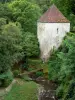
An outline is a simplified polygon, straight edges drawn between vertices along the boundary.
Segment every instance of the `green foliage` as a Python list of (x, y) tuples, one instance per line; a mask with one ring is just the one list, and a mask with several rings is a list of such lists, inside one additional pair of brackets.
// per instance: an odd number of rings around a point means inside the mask
[(75, 27), (75, 0), (53, 0), (53, 3), (56, 4), (56, 5), (65, 16), (70, 20), (71, 26), (71, 32), (73, 28), (74, 25)]
[[(59, 72), (61, 64), (61, 59), (57, 56), (57, 52), (53, 52), (53, 54), (50, 59), (49, 64), (50, 68), (49, 66), (49, 74), (50, 78), (49, 76), (50, 80), (56, 80), (59, 74)], [(54, 67), (53, 68), (53, 66), (54, 66)], [(58, 73), (58, 74), (57, 75), (57, 73)]]
[(75, 33), (75, 27), (74, 25), (73, 30)]
[(2, 78), (1, 76), (0, 79), (1, 81), (2, 79), (4, 83), (4, 80), (6, 85), (7, 84), (11, 82), (9, 82), (10, 78), (11, 77), (6, 78), (5, 76), (5, 80), (4, 78), (5, 75), (6, 77), (6, 72), (7, 74), (8, 70), (10, 70), (12, 66), (13, 66), (15, 62), (18, 62), (21, 58), (22, 60), (23, 55), (22, 48), (22, 35), (20, 30), (18, 26), (17, 26), (13, 23), (6, 24), (5, 19), (2, 19), (1, 17), (0, 22), (0, 27), (1, 25), (0, 29), (1, 28), (0, 32), (1, 30), (0, 35), (0, 74), (3, 75), (3, 80)]
[(14, 70), (13, 73), (14, 77), (19, 77), (17, 76), (21, 73), (20, 72), (19, 70)]
[[(13, 0), (12, 3), (6, 3), (4, 4), (0, 3), (0, 58), (1, 56), (0, 63), (0, 74), (6, 72), (7, 72), (8, 69), (12, 69), (11, 68), (14, 64), (15, 63), (16, 63), (21, 60), (23, 56), (29, 57), (33, 56), (37, 56), (39, 55), (39, 51), (37, 37), (33, 33), (29, 33), (32, 32), (36, 33), (36, 30), (37, 20), (40, 15), (41, 10), (40, 9), (38, 5), (33, 3), (26, 0)], [(23, 68), (28, 68), (26, 62), (23, 66)], [(14, 21), (14, 23), (9, 23), (9, 19), (10, 20)], [(31, 31), (29, 32), (23, 32), (25, 31)], [(3, 0), (3, 2), (7, 2), (5, 1)], [(24, 62), (26, 59), (28, 58), (24, 59)], [(21, 34), (24, 33), (26, 34)], [(22, 24), (22, 28), (21, 26)], [(22, 49), (23, 47), (23, 51)]]
[(3, 25), (6, 25), (6, 19), (4, 18), (0, 18), (0, 32), (1, 34)]
[(74, 31), (75, 21), (75, 15), (74, 14), (70, 14), (70, 18), (71, 24), (71, 31)]
[(75, 1), (73, 0), (53, 0), (53, 1), (57, 6), (63, 13), (64, 15), (68, 17), (68, 15), (72, 14), (70, 13), (75, 13), (73, 9), (74, 9), (74, 7)]
[(11, 71), (9, 69), (8, 71), (2, 74), (0, 74), (0, 84), (1, 82), (0, 86), (3, 87), (1, 86), (6, 87), (12, 82), (13, 78), (13, 75)]
[(12, 19), (12, 11), (8, 8), (7, 4), (4, 4), (0, 3), (0, 18), (5, 18), (9, 20)]
[(52, 0), (37, 0), (39, 1), (35, 0), (36, 2), (40, 7), (41, 8), (43, 13), (49, 8), (52, 2)]
[(70, 83), (68, 90), (68, 92), (66, 96), (65, 100), (74, 100), (75, 98), (75, 79), (73, 79)]
[(30, 71), (30, 72), (34, 70), (34, 68), (32, 67), (30, 67), (29, 66), (28, 71)]
[(14, 24), (13, 23), (9, 23), (9, 24), (4, 26), (1, 33), (0, 34), (0, 58), (1, 56), (0, 65), (0, 72), (3, 71), (5, 71), (16, 62), (20, 60), (22, 55), (22, 51), (21, 40), (22, 42), (21, 37), (21, 32), (19, 28)]
[(43, 76), (44, 75), (43, 72), (39, 71), (37, 71), (36, 74), (37, 77)]
[(41, 60), (37, 59), (33, 58), (35, 59), (28, 59), (28, 63), (29, 67), (28, 69), (31, 68), (29, 69), (33, 68), (34, 70), (43, 68), (43, 64)]
[(12, 1), (13, 0), (0, 0), (0, 2), (4, 3)]
[(65, 38), (61, 46), (52, 56), (49, 62), (49, 76), (50, 80), (56, 80), (59, 84), (57, 91), (58, 97), (60, 97), (60, 99), (64, 98), (64, 100), (65, 100), (66, 95), (68, 94), (68, 90), (69, 86), (71, 80), (74, 80), (75, 76), (75, 59), (74, 61), (75, 57), (75, 34), (73, 33), (68, 33), (68, 34)]
[(41, 11), (38, 5), (36, 4), (31, 3), (33, 2), (29, 2), (26, 0), (17, 0), (13, 1), (13, 2), (9, 4), (9, 8), (12, 10), (13, 14), (13, 20), (16, 21), (20, 22), (22, 26), (22, 28), (23, 28), (26, 33), (27, 31), (32, 33), (36, 33), (36, 29), (37, 21), (40, 15), (40, 11)]
[(6, 25), (6, 19), (4, 18), (0, 18), (0, 28), (4, 25)]
[(36, 35), (32, 34), (34, 33), (27, 32), (25, 34), (24, 32), (23, 39), (23, 48), (26, 55), (26, 56), (31, 57), (33, 56), (34, 57), (39, 55), (39, 50), (38, 41)]

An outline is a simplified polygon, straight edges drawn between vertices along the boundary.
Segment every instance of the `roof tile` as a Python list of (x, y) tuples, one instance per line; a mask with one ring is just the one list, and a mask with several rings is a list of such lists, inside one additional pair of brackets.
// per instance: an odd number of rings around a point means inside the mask
[(57, 7), (53, 4), (41, 17), (38, 21), (40, 22), (47, 23), (70, 23), (70, 21), (61, 13)]

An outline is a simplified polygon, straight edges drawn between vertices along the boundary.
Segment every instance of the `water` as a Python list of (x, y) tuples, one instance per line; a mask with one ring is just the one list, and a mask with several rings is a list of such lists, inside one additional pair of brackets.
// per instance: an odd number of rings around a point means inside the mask
[(33, 79), (32, 80), (39, 84), (38, 93), (38, 100), (58, 100), (56, 97), (56, 90), (57, 86), (55, 82), (51, 81), (49, 81), (49, 80), (42, 77), (37, 78), (35, 74), (34, 75), (30, 76), (32, 75), (29, 76)]
[(56, 100), (55, 97), (55, 91), (51, 90), (46, 90), (42, 87), (40, 87), (38, 91), (38, 100)]
[(57, 100), (55, 94), (57, 85), (56, 87), (56, 84), (48, 80), (40, 80), (42, 81), (37, 81), (38, 85), (39, 83), (40, 85), (38, 89), (38, 100)]

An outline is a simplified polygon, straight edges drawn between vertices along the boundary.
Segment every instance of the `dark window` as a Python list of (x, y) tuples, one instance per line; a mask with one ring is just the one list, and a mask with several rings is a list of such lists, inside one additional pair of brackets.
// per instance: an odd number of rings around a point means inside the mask
[(58, 27), (57, 29), (57, 35), (58, 33)]

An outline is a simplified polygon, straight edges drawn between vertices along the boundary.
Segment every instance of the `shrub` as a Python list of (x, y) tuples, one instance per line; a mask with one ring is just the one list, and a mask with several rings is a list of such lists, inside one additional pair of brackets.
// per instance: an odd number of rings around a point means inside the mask
[(17, 76), (21, 73), (20, 72), (19, 70), (14, 70), (13, 73), (14, 77), (19, 77)]
[(75, 33), (75, 27), (74, 25), (73, 30)]
[(0, 75), (0, 81), (1, 85), (0, 86), (5, 87), (6, 87), (11, 83), (13, 79), (13, 75), (11, 71), (9, 69), (8, 71)]
[(75, 15), (74, 14), (70, 14), (70, 18), (71, 24), (71, 31), (73, 31), (73, 27), (75, 26)]
[(0, 18), (0, 28), (4, 25), (6, 25), (6, 19), (4, 18)]
[(33, 68), (28, 68), (28, 71), (32, 71), (36, 69)]
[(39, 77), (39, 76), (43, 76), (43, 72), (39, 71), (37, 73), (36, 71), (36, 76)]
[(4, 81), (3, 87), (6, 87), (10, 85), (12, 81), (12, 79), (8, 78), (7, 77)]
[(23, 36), (23, 47), (24, 53), (25, 53), (27, 57), (37, 57), (39, 54), (39, 50), (38, 41), (36, 35), (34, 33), (26, 32), (25, 32)]
[(75, 100), (75, 79), (74, 79), (70, 82), (69, 86), (68, 91), (66, 95), (65, 100)]
[(63, 85), (60, 85), (57, 90), (56, 93), (56, 95), (59, 97), (57, 98), (62, 98), (63, 92)]

